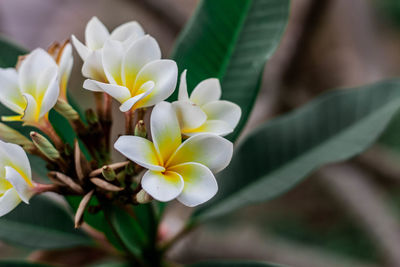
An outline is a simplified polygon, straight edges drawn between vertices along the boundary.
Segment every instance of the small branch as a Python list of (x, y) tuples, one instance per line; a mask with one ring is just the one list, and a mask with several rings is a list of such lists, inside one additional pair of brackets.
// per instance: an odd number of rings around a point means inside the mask
[(84, 191), (82, 187), (75, 182), (74, 182), (72, 178), (66, 175), (59, 172), (58, 172), (53, 171), (48, 173), (49, 176), (52, 176), (64, 183), (64, 184), (68, 186), (74, 191), (80, 194), (84, 194)]
[(119, 187), (104, 180), (96, 177), (92, 178), (90, 180), (93, 184), (102, 189), (107, 191), (118, 192), (124, 190), (124, 189), (125, 188)]
[(132, 110), (128, 110), (130, 111), (125, 112), (125, 134), (129, 135), (133, 135), (134, 133), (133, 115), (133, 114)]

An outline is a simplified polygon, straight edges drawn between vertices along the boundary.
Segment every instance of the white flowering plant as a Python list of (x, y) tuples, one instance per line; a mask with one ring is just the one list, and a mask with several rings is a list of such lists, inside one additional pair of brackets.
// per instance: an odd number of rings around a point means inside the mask
[[(0, 39), (0, 100), (1, 104), (0, 145), (0, 240), (37, 249), (65, 249), (73, 247), (95, 247), (102, 255), (87, 260), (88, 264), (111, 260), (110, 266), (180, 266), (168, 252), (174, 245), (200, 224), (249, 204), (263, 202), (284, 193), (321, 165), (347, 159), (366, 149), (379, 137), (396, 113), (400, 104), (400, 82), (396, 80), (385, 81), (359, 89), (338, 90), (322, 96), (296, 111), (262, 124), (244, 137), (234, 149), (234, 143), (243, 129), (254, 104), (260, 85), (260, 78), (265, 64), (277, 47), (288, 20), (289, 0), (273, 0), (233, 1), (237, 7), (232, 7), (232, 2), (204, 0), (179, 37), (171, 59), (163, 59), (159, 45), (136, 21), (124, 23), (111, 31), (95, 16), (86, 25), (84, 42), (74, 35), (62, 43), (55, 43), (46, 50), (41, 48), (28, 52), (4, 39)], [(93, 95), (95, 106), (82, 112), (75, 102), (68, 90), (73, 65), (80, 64), (73, 57), (74, 48), (82, 61), (81, 73), (85, 80), (82, 87)], [(190, 207), (191, 215), (180, 228), (168, 223), (165, 206), (175, 200), (175, 205)], [(267, 263), (206, 262), (189, 266), (275, 266)], [(126, 130), (113, 137), (112, 127), (115, 120), (124, 122)], [(60, 205), (47, 196), (49, 192), (56, 193), (66, 200)], [(113, 114), (112, 107), (115, 99), (119, 104), (119, 112)], [(116, 161), (111, 155), (117, 153), (123, 161)]]

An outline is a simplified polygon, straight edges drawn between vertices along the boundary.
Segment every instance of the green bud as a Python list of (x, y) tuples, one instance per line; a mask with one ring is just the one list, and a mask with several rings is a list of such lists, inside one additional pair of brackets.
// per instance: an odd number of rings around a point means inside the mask
[(102, 173), (105, 179), (109, 181), (112, 181), (116, 179), (116, 174), (114, 170), (108, 166), (104, 166), (102, 169)]
[(29, 152), (35, 149), (35, 147), (33, 143), (26, 137), (14, 129), (10, 127), (3, 123), (0, 123), (0, 139), (6, 142), (17, 144), (23, 147), (25, 151)]
[(30, 135), (34, 144), (49, 160), (54, 161), (60, 159), (60, 154), (50, 141), (42, 135), (36, 132), (31, 132)]
[(69, 121), (74, 121), (79, 119), (79, 115), (76, 110), (65, 101), (59, 99), (54, 107), (54, 109)]
[(139, 136), (145, 138), (147, 134), (146, 131), (145, 124), (143, 120), (139, 120), (136, 125), (134, 130), (134, 134), (137, 136)]
[(135, 199), (137, 200), (135, 201), (141, 204), (145, 204), (148, 203), (152, 201), (152, 197), (146, 192), (143, 189), (141, 190), (137, 193)]
[(97, 115), (92, 109), (88, 109), (87, 111), (86, 109), (85, 115), (86, 119), (89, 124), (94, 124), (98, 123), (98, 119)]

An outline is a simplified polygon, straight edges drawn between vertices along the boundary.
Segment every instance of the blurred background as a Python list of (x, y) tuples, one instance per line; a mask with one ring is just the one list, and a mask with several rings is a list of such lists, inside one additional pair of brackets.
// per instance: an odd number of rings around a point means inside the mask
[[(287, 194), (265, 204), (250, 207), (211, 222), (198, 229), (176, 246), (170, 253), (171, 258), (183, 263), (212, 258), (244, 258), (271, 261), (293, 266), (307, 267), (354, 266), (366, 267), (381, 266), (400, 266), (400, 156), (377, 144), (367, 152), (348, 162), (326, 167), (318, 171)], [(292, 0), (289, 24), (278, 50), (266, 66), (262, 89), (251, 117), (243, 135), (262, 122), (300, 106), (319, 94), (332, 88), (357, 86), (386, 78), (400, 76), (400, 0)], [(83, 1), (63, 0), (0, 0), (0, 33), (29, 49), (40, 47), (46, 48), (54, 41), (63, 41), (73, 33), (83, 41), (86, 22), (95, 15), (111, 30), (121, 23), (132, 20), (138, 20), (146, 31), (158, 40), (164, 57), (168, 57), (178, 34), (196, 7), (198, 0), (87, 0)], [(68, 257), (68, 252), (46, 254), (0, 244), (0, 258), (15, 258), (21, 255), (30, 255), (31, 259), (52, 257), (59, 261), (61, 266), (83, 266), (91, 256), (96, 257), (96, 252), (83, 249), (75, 252), (75, 257)], [(81, 60), (75, 53), (75, 64), (69, 88), (76, 100), (85, 108), (92, 105), (91, 94), (81, 88), (83, 80), (80, 74)], [(172, 235), (182, 225), (182, 220), (191, 211), (174, 202), (165, 219), (165, 226), (168, 235)], [(122, 131), (123, 125), (115, 124), (114, 135)], [(115, 115), (119, 114), (118, 105), (114, 105)]]

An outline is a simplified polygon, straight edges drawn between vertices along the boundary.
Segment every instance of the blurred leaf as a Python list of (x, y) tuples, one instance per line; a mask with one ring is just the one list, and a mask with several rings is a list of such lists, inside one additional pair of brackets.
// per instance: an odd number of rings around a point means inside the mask
[[(289, 0), (244, 0), (240, 1), (224, 0), (202, 0), (199, 5), (194, 15), (181, 33), (179, 37), (172, 56), (177, 62), (180, 72), (188, 68), (187, 79), (190, 92), (200, 81), (205, 79), (215, 77), (220, 79), (222, 86), (222, 99), (232, 101), (241, 106), (242, 110), (242, 118), (236, 130), (229, 138), (233, 140), (238, 136), (250, 113), (260, 86), (260, 79), (265, 63), (272, 55), (278, 45), (287, 23), (289, 10)], [(176, 99), (177, 91), (171, 99)]]
[(50, 265), (47, 265), (36, 263), (21, 261), (3, 260), (0, 260), (0, 266), (5, 267), (50, 267)]
[(37, 249), (44, 249), (65, 248), (83, 245), (93, 245), (92, 240), (82, 232), (74, 229), (74, 224), (70, 214), (61, 206), (45, 197), (41, 196), (37, 196), (32, 199), (29, 205), (21, 203), (14, 211), (0, 218), (0, 239), (4, 241), (19, 245), (25, 246)]
[(257, 262), (243, 261), (205, 261), (207, 262), (202, 262), (194, 264), (186, 265), (184, 266), (189, 267), (283, 267), (283, 265), (279, 265), (270, 263)]
[(262, 125), (247, 137), (236, 149), (231, 164), (218, 177), (219, 191), (216, 197), (198, 210), (195, 214), (198, 220), (221, 215), (248, 204), (262, 202), (278, 196), (288, 191), (308, 175), (312, 171), (325, 164), (345, 160), (363, 151), (373, 143), (384, 130), (400, 107), (400, 80), (391, 80), (364, 86), (354, 89), (332, 91), (317, 98), (303, 107), (287, 115), (272, 120)]
[[(148, 238), (140, 225), (137, 220), (131, 216), (138, 216), (135, 214), (133, 214), (133, 209), (131, 209), (132, 215), (120, 208), (115, 206), (111, 206), (106, 209), (106, 216), (121, 239), (121, 240), (131, 253), (137, 256), (141, 256), (143, 248), (146, 247), (149, 242)], [(130, 209), (128, 206), (127, 209)]]

